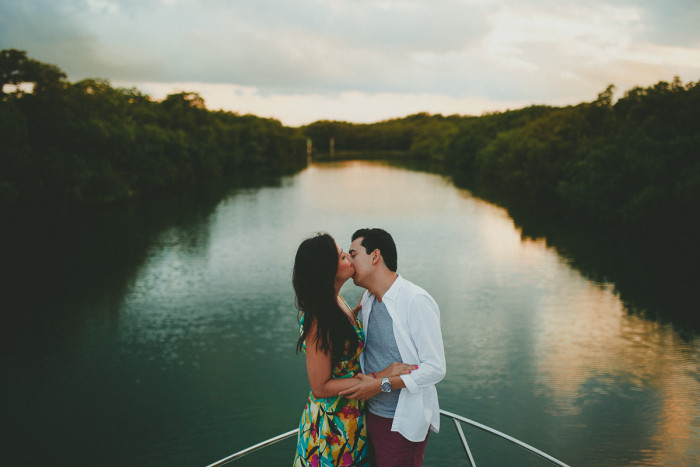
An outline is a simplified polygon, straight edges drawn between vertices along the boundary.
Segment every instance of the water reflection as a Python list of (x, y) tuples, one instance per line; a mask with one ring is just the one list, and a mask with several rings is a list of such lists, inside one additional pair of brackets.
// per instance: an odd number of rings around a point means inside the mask
[[(693, 293), (697, 275), (695, 271), (700, 263), (700, 246), (695, 238), (690, 237), (683, 232), (666, 232), (666, 237), (648, 238), (635, 232), (622, 232), (568, 218), (519, 205), (518, 200), (505, 199), (496, 187), (487, 187), (475, 182), (468, 173), (453, 173), (448, 176), (457, 186), (466, 188), (480, 197), (507, 206), (509, 216), (515, 219), (515, 224), (523, 237), (546, 239), (546, 244), (552, 246), (589, 280), (605, 284), (614, 284), (614, 289), (624, 302), (627, 312), (641, 315), (646, 318), (671, 323), (682, 336), (700, 333), (700, 315), (694, 312), (700, 308), (700, 295)], [(443, 168), (418, 166), (418, 170), (427, 169), (440, 173)]]
[[(438, 387), (443, 407), (499, 428), (575, 465), (692, 465), (698, 456), (699, 344), (697, 333), (632, 312), (612, 281), (580, 272), (574, 255), (563, 255), (561, 245), (541, 237), (524, 235), (505, 210), (475, 198), (469, 191), (453, 187), (451, 179), (379, 163), (351, 162), (315, 165), (298, 174), (264, 186), (238, 189), (216, 200), (200, 204), (174, 203), (152, 209), (54, 224), (53, 231), (63, 240), (52, 246), (40, 236), (31, 237), (18, 252), (3, 251), (15, 266), (1, 269), (10, 282), (13, 311), (3, 332), (3, 365), (8, 369), (2, 397), (17, 403), (3, 413), (14, 429), (8, 436), (11, 460), (36, 447), (33, 439), (45, 440), (46, 452), (72, 466), (127, 445), (127, 452), (105, 465), (202, 465), (295, 426), (308, 389), (303, 359), (293, 354), (298, 331), (290, 280), (293, 255), (301, 239), (321, 229), (332, 233), (344, 247), (357, 227), (383, 226), (395, 235), (399, 251), (399, 272), (429, 290), (441, 307), (449, 375)], [(542, 465), (473, 432), (473, 450), (479, 465)], [(462, 461), (453, 428), (448, 425), (431, 440), (425, 465), (455, 465)], [(361, 291), (347, 283), (342, 292), (352, 304)]]
[[(700, 408), (697, 403), (700, 394), (697, 383), (699, 358), (697, 337), (689, 343), (680, 338), (671, 325), (652, 322), (626, 312), (621, 300), (607, 288), (589, 286), (574, 293), (570, 291), (542, 304), (543, 316), (537, 351), (538, 369), (540, 373), (537, 392), (550, 400), (552, 413), (577, 419), (579, 423), (586, 421), (586, 411), (592, 406), (606, 407), (611, 413), (587, 421), (595, 428), (609, 431), (629, 428), (629, 424), (615, 420), (615, 415), (641, 418), (640, 423), (646, 426), (655, 426), (655, 431), (648, 433), (650, 441), (659, 447), (655, 450), (645, 450), (646, 461), (651, 465), (685, 465), (700, 454), (697, 439), (692, 434), (698, 427)], [(649, 393), (655, 394), (654, 400), (645, 400)], [(629, 405), (625, 410), (614, 410), (625, 404)], [(608, 422), (606, 427), (601, 420)]]

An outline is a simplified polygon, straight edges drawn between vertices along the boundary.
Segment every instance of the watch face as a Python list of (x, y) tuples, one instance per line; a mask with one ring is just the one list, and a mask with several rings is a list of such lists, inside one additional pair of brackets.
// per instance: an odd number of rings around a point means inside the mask
[(388, 378), (383, 378), (380, 386), (382, 391), (385, 392), (391, 392), (392, 387), (390, 382)]

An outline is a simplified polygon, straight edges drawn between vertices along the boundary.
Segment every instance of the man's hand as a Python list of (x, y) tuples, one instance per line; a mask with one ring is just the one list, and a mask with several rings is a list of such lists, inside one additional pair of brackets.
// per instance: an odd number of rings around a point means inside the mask
[(380, 380), (364, 374), (358, 373), (354, 378), (358, 380), (358, 384), (348, 389), (339, 392), (339, 395), (343, 396), (349, 399), (356, 399), (361, 401), (365, 401), (371, 398), (380, 392), (381, 392), (380, 384)]

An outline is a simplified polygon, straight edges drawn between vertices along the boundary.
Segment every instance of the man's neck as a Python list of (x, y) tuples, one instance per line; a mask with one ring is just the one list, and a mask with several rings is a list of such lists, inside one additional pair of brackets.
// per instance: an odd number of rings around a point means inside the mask
[(398, 277), (397, 273), (387, 269), (387, 270), (378, 272), (372, 285), (367, 289), (376, 297), (379, 302), (382, 302), (383, 296), (390, 288)]

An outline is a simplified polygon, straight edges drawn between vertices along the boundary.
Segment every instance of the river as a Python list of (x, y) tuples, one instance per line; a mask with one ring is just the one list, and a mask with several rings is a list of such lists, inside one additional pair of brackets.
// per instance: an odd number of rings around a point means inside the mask
[[(15, 226), (2, 245), (1, 279), (6, 287), (2, 299), (2, 457), (4, 465), (128, 466), (203, 466), (248, 446), (296, 427), (308, 390), (303, 356), (294, 355), (298, 329), (290, 277), (294, 254), (300, 241), (318, 231), (328, 231), (346, 249), (355, 228), (384, 227), (397, 242), (400, 274), (431, 292), (440, 307), (448, 375), (438, 386), (441, 407), (512, 435), (574, 466), (660, 466), (700, 465), (700, 335), (628, 307), (613, 283), (581, 273), (572, 260), (544, 240), (527, 238), (505, 210), (473, 196), (445, 177), (378, 162), (317, 163), (295, 175), (229, 191), (222, 199), (185, 199), (99, 213), (32, 220)], [(478, 466), (545, 466), (542, 460), (504, 442), (464, 426)], [(425, 466), (467, 465), (452, 422), (443, 418), (440, 434), (431, 434), (426, 453)], [(240, 465), (291, 465), (294, 439), (246, 457)], [(349, 281), (341, 292), (353, 304), (362, 292)]]

